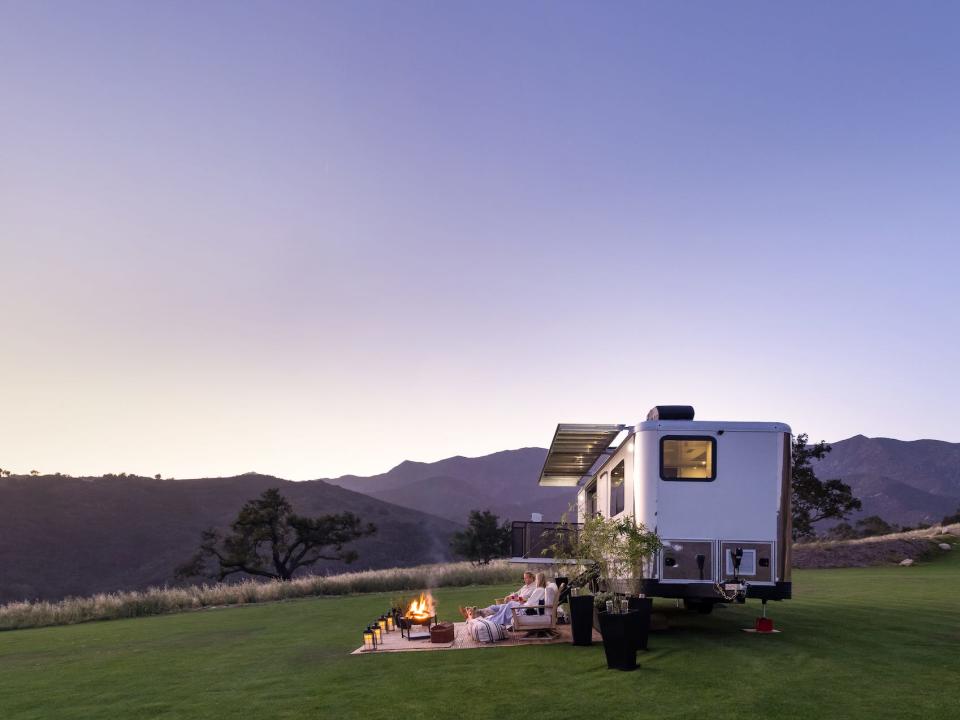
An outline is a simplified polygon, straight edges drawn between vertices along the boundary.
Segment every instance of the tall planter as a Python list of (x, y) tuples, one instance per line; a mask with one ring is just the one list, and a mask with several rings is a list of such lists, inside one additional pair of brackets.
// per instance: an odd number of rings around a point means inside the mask
[(594, 597), (590, 595), (571, 595), (568, 600), (570, 609), (572, 641), (572, 645), (587, 646), (592, 645), (594, 605)]
[(629, 597), (628, 600), (628, 609), (632, 611), (637, 611), (638, 615), (638, 619), (636, 627), (636, 641), (638, 649), (642, 650), (646, 650), (648, 646), (648, 640), (653, 602), (652, 598)]
[(628, 671), (636, 669), (637, 638), (639, 634), (640, 612), (632, 610), (625, 613), (612, 613), (602, 612), (598, 613), (601, 631), (608, 669)]

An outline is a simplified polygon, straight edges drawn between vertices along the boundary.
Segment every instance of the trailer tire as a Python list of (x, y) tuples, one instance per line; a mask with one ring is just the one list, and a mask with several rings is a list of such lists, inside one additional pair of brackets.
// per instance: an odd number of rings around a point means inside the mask
[(684, 605), (685, 609), (706, 615), (712, 613), (715, 603), (710, 600), (696, 600), (684, 599)]

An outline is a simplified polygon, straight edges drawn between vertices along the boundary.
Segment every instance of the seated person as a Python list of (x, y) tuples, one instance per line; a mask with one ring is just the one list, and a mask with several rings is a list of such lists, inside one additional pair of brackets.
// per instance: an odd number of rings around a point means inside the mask
[(537, 586), (536, 581), (536, 575), (532, 572), (528, 571), (523, 573), (523, 585), (516, 591), (506, 596), (501, 603), (494, 604), (485, 608), (468, 608), (460, 607), (459, 612), (463, 618), (468, 619), (475, 617), (483, 617), (495, 613), (502, 607), (510, 605), (510, 603), (521, 604), (527, 600), (535, 590)]
[(535, 612), (532, 608), (538, 607), (545, 597), (546, 577), (541, 571), (534, 576), (534, 588), (525, 600), (509, 600), (504, 603), (482, 609), (466, 608), (464, 614), (468, 621), (481, 617), (487, 620), (504, 625), (510, 625), (512, 621), (512, 607), (519, 607), (531, 608), (531, 612)]

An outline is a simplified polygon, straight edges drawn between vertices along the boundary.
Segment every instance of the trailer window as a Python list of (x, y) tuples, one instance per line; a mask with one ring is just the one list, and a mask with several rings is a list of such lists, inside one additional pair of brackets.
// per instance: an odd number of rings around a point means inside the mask
[(584, 510), (586, 518), (590, 518), (596, 515), (597, 511), (597, 487), (595, 482), (592, 486), (588, 487), (585, 493), (585, 506)]
[(713, 481), (716, 477), (716, 439), (712, 437), (696, 436), (664, 436), (660, 443), (660, 478), (666, 480)]
[(625, 489), (624, 485), (625, 473), (625, 465), (623, 460), (611, 471), (610, 480), (610, 516), (613, 517), (624, 511), (625, 503)]

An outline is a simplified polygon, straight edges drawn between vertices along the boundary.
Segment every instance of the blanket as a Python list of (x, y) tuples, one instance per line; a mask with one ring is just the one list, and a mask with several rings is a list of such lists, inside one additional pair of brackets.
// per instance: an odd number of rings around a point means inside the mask
[(467, 628), (472, 638), (476, 641), (482, 643), (492, 643), (507, 638), (505, 626), (501, 624), (485, 618), (475, 618), (467, 622)]

